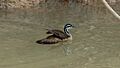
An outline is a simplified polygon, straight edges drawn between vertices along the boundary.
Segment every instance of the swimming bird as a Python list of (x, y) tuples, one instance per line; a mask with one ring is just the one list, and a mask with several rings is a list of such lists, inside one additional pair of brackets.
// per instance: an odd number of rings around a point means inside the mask
[(43, 39), (35, 41), (37, 42), (35, 43), (42, 44), (53, 44), (64, 41), (71, 40), (72, 40), (72, 36), (69, 31), (69, 29), (73, 28), (74, 26), (71, 24), (65, 24), (64, 27), (64, 31), (55, 29), (51, 30), (49, 30), (45, 33), (48, 34), (53, 34)]

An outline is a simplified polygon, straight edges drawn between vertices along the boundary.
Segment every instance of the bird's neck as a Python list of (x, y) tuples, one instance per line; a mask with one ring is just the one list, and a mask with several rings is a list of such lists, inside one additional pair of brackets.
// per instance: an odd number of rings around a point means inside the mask
[(72, 36), (70, 33), (68, 28), (64, 28), (64, 31), (66, 35), (71, 36)]

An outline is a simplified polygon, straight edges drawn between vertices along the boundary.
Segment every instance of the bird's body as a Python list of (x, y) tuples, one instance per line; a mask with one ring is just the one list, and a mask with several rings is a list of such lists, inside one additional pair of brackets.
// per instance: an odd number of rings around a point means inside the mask
[(64, 31), (55, 29), (53, 30), (49, 30), (45, 33), (48, 34), (53, 34), (43, 39), (37, 41), (37, 43), (42, 44), (53, 44), (64, 41), (71, 40), (72, 40), (72, 36), (69, 32), (68, 29), (71, 29), (69, 28), (74, 27), (70, 24), (66, 24), (64, 27)]

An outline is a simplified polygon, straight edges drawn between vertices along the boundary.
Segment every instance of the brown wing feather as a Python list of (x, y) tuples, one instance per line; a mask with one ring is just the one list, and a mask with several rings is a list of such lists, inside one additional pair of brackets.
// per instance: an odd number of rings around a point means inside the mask
[(61, 39), (64, 39), (70, 37), (63, 32), (64, 31), (58, 30), (48, 30), (47, 34), (52, 34), (57, 37)]
[(53, 35), (49, 36), (46, 38), (36, 41), (36, 43), (43, 44), (54, 44), (59, 42), (62, 41), (61, 39), (57, 38)]

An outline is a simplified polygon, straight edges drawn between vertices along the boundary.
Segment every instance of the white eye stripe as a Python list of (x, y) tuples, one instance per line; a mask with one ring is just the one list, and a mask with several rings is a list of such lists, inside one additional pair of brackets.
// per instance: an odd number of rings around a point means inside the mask
[(66, 26), (69, 27), (73, 27), (70, 25)]
[(73, 25), (68, 25), (66, 26), (71, 27)]
[(67, 24), (63, 27), (67, 28), (74, 27), (70, 24)]
[(66, 27), (66, 29), (71, 29), (73, 27)]

